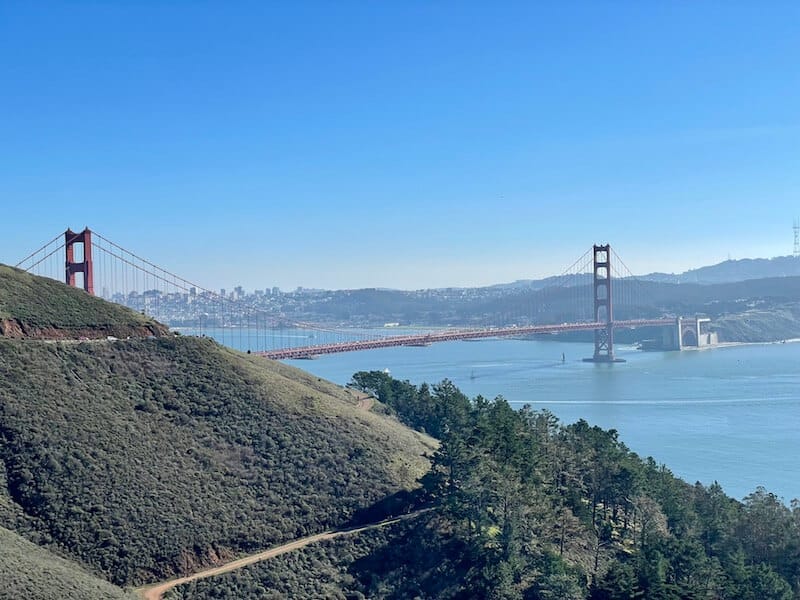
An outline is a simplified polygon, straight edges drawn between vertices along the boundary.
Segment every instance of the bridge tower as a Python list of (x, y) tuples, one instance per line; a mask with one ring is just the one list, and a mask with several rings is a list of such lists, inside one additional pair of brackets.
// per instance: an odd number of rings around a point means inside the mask
[[(65, 251), (66, 255), (65, 268), (65, 282), (72, 287), (76, 287), (76, 279), (75, 275), (78, 273), (83, 273), (83, 289), (91, 295), (94, 295), (93, 278), (92, 243), (92, 232), (86, 227), (82, 232), (76, 233), (68, 229), (65, 233)], [(83, 257), (82, 261), (76, 263), (74, 248), (75, 243), (82, 245), (83, 253)]]
[(613, 347), (613, 308), (611, 262), (611, 249), (610, 244), (593, 246), (593, 285), (594, 307), (594, 322), (599, 323), (604, 323), (605, 327), (601, 329), (596, 329), (594, 335), (594, 353), (592, 358), (584, 359), (589, 362), (602, 362), (606, 363), (625, 362), (624, 359), (615, 358)]

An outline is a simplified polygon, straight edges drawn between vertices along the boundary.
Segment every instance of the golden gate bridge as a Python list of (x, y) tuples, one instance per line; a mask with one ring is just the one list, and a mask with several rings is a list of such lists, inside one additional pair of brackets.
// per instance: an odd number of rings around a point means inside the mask
[[(449, 341), (552, 334), (583, 331), (594, 331), (594, 354), (586, 359), (595, 362), (618, 362), (614, 352), (614, 331), (621, 328), (660, 327), (681, 327), (679, 318), (637, 314), (652, 311), (653, 301), (642, 300), (642, 286), (608, 244), (595, 244), (560, 275), (551, 279), (550, 285), (539, 290), (536, 303), (517, 313), (494, 315), (495, 324), (478, 327), (419, 328), (401, 335), (361, 328), (313, 323), (288, 318), (276, 305), (259, 306), (253, 299), (210, 290), (161, 267), (86, 227), (81, 233), (67, 230), (25, 257), (15, 267), (37, 275), (49, 277), (145, 313), (184, 333), (214, 337), (223, 344), (276, 360), (307, 358), (321, 355), (400, 346), (420, 346)], [(537, 322), (537, 315), (552, 319), (560, 314), (571, 319), (560, 322)], [(615, 319), (614, 312), (621, 307), (625, 318)], [(268, 297), (263, 292), (256, 300)]]

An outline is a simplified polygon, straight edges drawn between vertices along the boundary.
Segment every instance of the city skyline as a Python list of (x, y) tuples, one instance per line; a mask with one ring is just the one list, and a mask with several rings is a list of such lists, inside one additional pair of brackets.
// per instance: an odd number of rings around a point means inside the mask
[(800, 212), (800, 115), (800, 76), (797, 72), (799, 8), (790, 3), (661, 5), (576, 3), (566, 7), (510, 3), (494, 9), (481, 4), (243, 4), (161, 5), (120, 4), (8, 3), (0, 7), (0, 64), (8, 90), (0, 98), (0, 189), (7, 228), (0, 242), (0, 262), (13, 264), (63, 229), (87, 226), (188, 279), (210, 288), (383, 288), (408, 289), (480, 286), (557, 275), (594, 243), (611, 242), (634, 273), (679, 272), (735, 258), (791, 255), (793, 222)]

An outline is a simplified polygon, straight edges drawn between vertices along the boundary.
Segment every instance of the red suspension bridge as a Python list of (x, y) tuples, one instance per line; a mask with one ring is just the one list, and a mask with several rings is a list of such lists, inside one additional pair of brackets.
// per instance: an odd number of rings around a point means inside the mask
[[(419, 346), (448, 341), (587, 331), (594, 331), (594, 354), (588, 360), (599, 362), (614, 362), (614, 331), (621, 328), (658, 327), (677, 328), (677, 347), (681, 346), (681, 319), (652, 315), (654, 302), (643, 297), (643, 284), (633, 276), (609, 245), (595, 245), (560, 275), (526, 296), (521, 292), (510, 292), (496, 300), (496, 304), (516, 307), (485, 317), (485, 322), (495, 322), (495, 326), (425, 329), (417, 328), (400, 335), (374, 327), (343, 327), (311, 323), (290, 318), (284, 312), (288, 296), (274, 289), (247, 295), (239, 288), (234, 292), (212, 291), (162, 268), (87, 228), (78, 233), (68, 230), (30, 254), (15, 266), (31, 273), (50, 277), (150, 315), (183, 333), (213, 337), (227, 345), (272, 359), (295, 359), (335, 353), (400, 346)], [(614, 319), (615, 309), (622, 313), (623, 319)]]

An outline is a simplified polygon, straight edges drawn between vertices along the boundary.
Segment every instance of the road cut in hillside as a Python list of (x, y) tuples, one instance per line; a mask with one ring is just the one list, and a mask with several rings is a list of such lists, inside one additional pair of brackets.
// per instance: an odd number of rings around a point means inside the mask
[(189, 575), (150, 585), (136, 590), (139, 596), (145, 600), (160, 600), (166, 592), (177, 586), (193, 581), (207, 578), (229, 572), (299, 549), (315, 542), (333, 539), (337, 537), (359, 533), (364, 531), (389, 525), (413, 518), (432, 509), (425, 508), (397, 517), (357, 527), (325, 532), (301, 538), (267, 550), (235, 560), (220, 566), (211, 568)]

